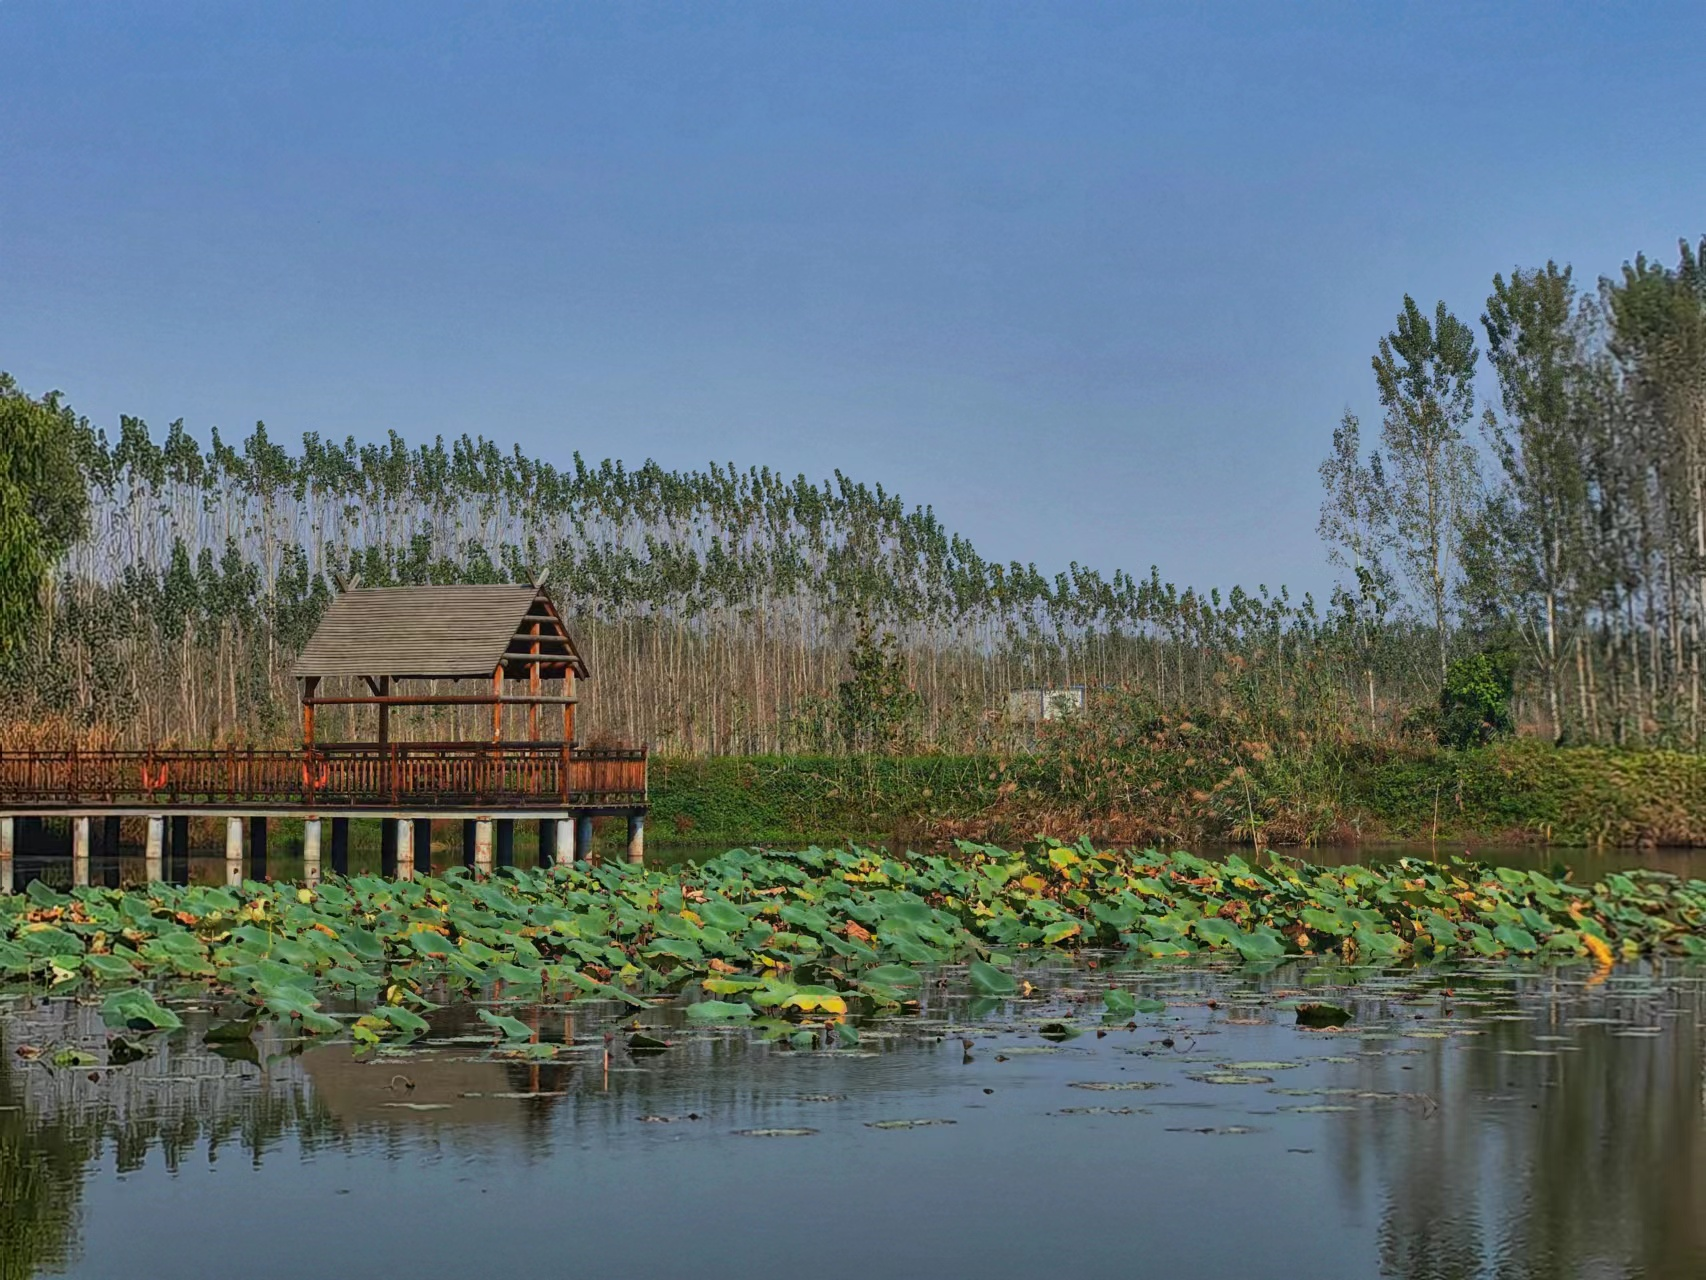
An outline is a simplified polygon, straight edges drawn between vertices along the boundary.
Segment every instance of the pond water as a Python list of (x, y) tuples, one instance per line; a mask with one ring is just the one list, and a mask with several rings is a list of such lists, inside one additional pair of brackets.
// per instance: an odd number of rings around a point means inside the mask
[[(1706, 1273), (1706, 969), (1681, 963), (1540, 971), (1486, 963), (1382, 970), (1303, 960), (1266, 969), (1131, 962), (1106, 954), (1024, 970), (1030, 993), (1008, 1001), (971, 998), (957, 967), (933, 975), (915, 1013), (863, 1022), (856, 1049), (824, 1031), (797, 1045), (777, 1028), (690, 1028), (676, 1005), (645, 1009), (637, 1020), (670, 1049), (630, 1050), (635, 1015), (608, 1003), (493, 1004), (560, 1047), (551, 1062), (506, 1056), (470, 1005), (440, 1008), (424, 1041), (376, 1053), (283, 1039), (275, 1025), (216, 1053), (202, 1034), (225, 1011), (187, 994), (175, 1002), (187, 1023), (148, 1058), (123, 1067), (53, 1067), (58, 1049), (83, 1045), (104, 1063), (109, 1039), (94, 1004), (13, 992), (0, 1000), (0, 1277), (628, 1275), (651, 1277), (1140, 1275), (1461, 1278), (1697, 1277)], [(1297, 999), (1341, 1004), (1353, 1018), (1337, 1031), (1297, 1026)], [(1166, 1003), (1163, 1011), (1104, 1021), (1108, 986)]]

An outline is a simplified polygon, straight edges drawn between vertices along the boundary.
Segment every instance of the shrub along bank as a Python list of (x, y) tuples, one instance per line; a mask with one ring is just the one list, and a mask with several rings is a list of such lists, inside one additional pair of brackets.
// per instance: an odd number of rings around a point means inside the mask
[(653, 763), (653, 837), (744, 845), (894, 836), (928, 846), (958, 837), (1009, 842), (1044, 835), (1139, 844), (1233, 843), (1278, 845), (1437, 838), (1585, 846), (1706, 845), (1706, 756), (1674, 751), (1560, 748), (1524, 739), (1465, 750), (1352, 747), (1277, 751), (1254, 744), (1192, 743), (1188, 734), (1158, 752), (1149, 744), (1106, 751), (1089, 760), (1056, 751), (1017, 757), (964, 756), (659, 759)]

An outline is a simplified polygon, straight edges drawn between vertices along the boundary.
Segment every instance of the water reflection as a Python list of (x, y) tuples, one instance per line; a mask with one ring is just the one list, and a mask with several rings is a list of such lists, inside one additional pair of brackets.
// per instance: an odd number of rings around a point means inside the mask
[[(508, 1008), (561, 1048), (550, 1062), (498, 1056), (472, 1008), (439, 1009), (426, 1043), (360, 1059), (345, 1045), (300, 1046), (264, 1028), (243, 1061), (213, 1052), (200, 1035), (219, 1010), (189, 1008), (186, 1027), (149, 1060), (111, 1070), (51, 1067), (52, 1049), (107, 1043), (96, 1011), (68, 1000), (15, 999), (0, 1022), (0, 1276), (105, 1275), (171, 1258), (184, 1274), (221, 1274), (221, 1226), (161, 1219), (161, 1197), (182, 1178), (248, 1205), (247, 1230), (285, 1230), (304, 1204), (322, 1216), (295, 1256), (245, 1262), (252, 1275), (310, 1274), (346, 1255), (345, 1274), (463, 1274), (498, 1256), (522, 1265), (556, 1257), (571, 1218), (577, 1258), (589, 1271), (632, 1264), (638, 1229), (660, 1255), (645, 1274), (790, 1275), (809, 1257), (813, 1274), (1037, 1274), (1063, 1256), (1092, 1271), (1132, 1271), (1134, 1236), (1159, 1274), (1212, 1276), (1290, 1255), (1311, 1276), (1552, 1280), (1581, 1276), (1697, 1276), (1706, 1272), (1702, 1039), (1706, 976), (1682, 967), (1536, 973), (1488, 967), (1370, 973), (1323, 962), (1252, 973), (1215, 968), (1131, 967), (1107, 957), (1096, 971), (1059, 964), (1030, 973), (1038, 995), (985, 1013), (950, 986), (928, 988), (917, 1016), (870, 1025), (858, 1053), (799, 1050), (744, 1030), (692, 1031), (672, 1009), (646, 1010), (644, 1024), (677, 1044), (659, 1055), (628, 1050), (628, 1011), (584, 1005)], [(1168, 1000), (1168, 1013), (1135, 1029), (1100, 1023), (1101, 993), (1111, 982)], [(1343, 1032), (1299, 1030), (1285, 1000), (1344, 1002), (1356, 1016)], [(954, 1121), (912, 1133), (872, 1128), (895, 1117)], [(399, 1220), (378, 1191), (435, 1211)], [(754, 1140), (735, 1133), (810, 1128), (809, 1138)], [(1063, 1019), (1086, 1033), (1063, 1040), (1040, 1027)], [(370, 1196), (339, 1218), (333, 1196)], [(489, 1187), (509, 1212), (470, 1202)]]

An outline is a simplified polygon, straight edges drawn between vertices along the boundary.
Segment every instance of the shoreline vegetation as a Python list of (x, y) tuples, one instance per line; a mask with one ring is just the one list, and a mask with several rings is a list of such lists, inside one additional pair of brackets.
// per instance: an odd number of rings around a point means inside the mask
[[(901, 857), (859, 848), (773, 853), (733, 850), (700, 864), (656, 870), (618, 865), (391, 880), (335, 877), (314, 888), (247, 882), (237, 888), (152, 886), (136, 891), (83, 888), (64, 895), (34, 881), (23, 894), (0, 900), (0, 980), (68, 992), (90, 983), (102, 997), (115, 1062), (151, 1053), (151, 1034), (181, 1027), (172, 1002), (219, 1000), (239, 1013), (209, 1036), (245, 1040), (261, 1018), (370, 1045), (426, 1033), (422, 1009), (499, 986), (512, 1001), (613, 1000), (639, 1010), (675, 996), (688, 1023), (742, 1023), (771, 1018), (818, 1048), (858, 1045), (857, 1015), (903, 1009), (934, 974), (996, 1001), (1024, 994), (1026, 956), (1113, 948), (1149, 960), (1222, 958), (1255, 965), (1311, 955), (1354, 964), (1464, 957), (1583, 963), (1606, 972), (1618, 961), (1659, 954), (1706, 955), (1706, 884), (1651, 871), (1608, 875), (1590, 885), (1463, 861), (1326, 868), (1279, 857), (1257, 866), (1235, 856), (1216, 863), (1189, 854), (1098, 850), (1085, 839), (1074, 845), (1042, 840), (1017, 851), (960, 841), (952, 855)], [(518, 1018), (481, 1010), (479, 1017), (520, 1056), (552, 1057), (558, 1049)], [(1115, 1022), (1154, 1011), (1112, 985), (1099, 1012)], [(1326, 1027), (1350, 1014), (1317, 1004), (1298, 1011)]]
[(1598, 848), (1698, 847), (1706, 843), (1706, 758), (1691, 752), (1556, 747), (1526, 739), (1460, 751), (1347, 749), (1326, 760), (1229, 762), (1205, 747), (1167, 760), (1139, 757), (1100, 761), (1092, 771), (1047, 755), (657, 759), (651, 768), (653, 838), (735, 846), (807, 840), (829, 843), (883, 837), (924, 849), (940, 849), (960, 838), (1009, 844), (1041, 836), (1134, 846), (1242, 845), (1259, 848), (1397, 843), (1424, 840)]

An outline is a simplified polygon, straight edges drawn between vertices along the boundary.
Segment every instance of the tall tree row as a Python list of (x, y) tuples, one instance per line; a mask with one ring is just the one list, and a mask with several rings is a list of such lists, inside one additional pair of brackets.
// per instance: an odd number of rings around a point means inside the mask
[[(1516, 657), (1531, 729), (1566, 740), (1699, 745), (1702, 736), (1701, 627), (1706, 610), (1706, 278), (1699, 250), (1683, 242), (1674, 268), (1640, 257), (1584, 294), (1569, 268), (1554, 263), (1495, 276), (1480, 319), (1493, 393), (1477, 405), (1475, 336), (1441, 303), (1430, 322), (1409, 298), (1373, 361), (1384, 416), (1379, 450), (1363, 451), (1354, 417), (1341, 424), (1324, 468), (1323, 534), (1351, 577), (1340, 594), (1360, 601), (1374, 584), (1392, 586), (1391, 612), (1434, 626), (1442, 671), (1452, 656), (1495, 647)], [(1480, 441), (1470, 434), (1479, 407)]]
[[(113, 436), (79, 419), (55, 397), (35, 399), (0, 381), (0, 687), (12, 719), (90, 727), (129, 741), (288, 742), (295, 726), (290, 665), (342, 581), (370, 585), (527, 580), (544, 573), (578, 633), (594, 672), (581, 722), (583, 736), (689, 754), (884, 749), (985, 750), (1022, 746), (1034, 727), (1009, 714), (1013, 690), (1074, 685), (1129, 690), (1162, 715), (1199, 716), (1254, 707), (1267, 725), (1381, 740), (1423, 731), (1454, 661), (1496, 650), (1515, 666), (1518, 726), (1565, 740), (1698, 745), (1706, 726), (1701, 667), (1706, 584), (1706, 251), (1684, 243), (1674, 266), (1639, 258), (1588, 290), (1556, 263), (1494, 277), (1477, 329), (1440, 303), (1428, 311), (1408, 297), (1371, 359), (1378, 432), (1346, 413), (1324, 464), (1320, 531), (1342, 578), (1326, 608), (1281, 590), (1193, 591), (1148, 574), (990, 562), (927, 509), (839, 474), (824, 482), (716, 465), (695, 472), (581, 459), (559, 468), (483, 439), (277, 442), (260, 423), (240, 442), (122, 418)], [(439, 736), (479, 731), (445, 711), (415, 727)]]

